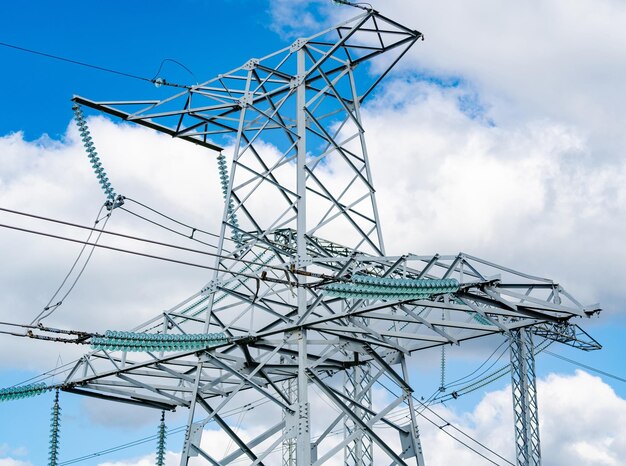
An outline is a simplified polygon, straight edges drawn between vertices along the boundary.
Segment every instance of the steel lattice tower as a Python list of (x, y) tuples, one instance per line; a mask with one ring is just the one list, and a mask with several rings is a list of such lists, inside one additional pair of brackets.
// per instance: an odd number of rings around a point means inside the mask
[[(571, 318), (589, 316), (600, 309), (583, 306), (554, 281), (532, 276), (468, 255), (386, 255), (360, 107), (421, 34), (368, 8), (355, 17), (276, 52), (159, 101), (99, 102), (75, 96), (75, 102), (210, 149), (208, 154), (220, 155), (223, 182), (225, 202), (213, 277), (189, 298), (134, 328), (134, 332), (160, 332), (172, 334), (223, 332), (229, 341), (208, 349), (160, 353), (98, 350), (84, 356), (65, 379), (64, 391), (159, 409), (187, 408), (189, 413), (181, 463), (225, 465), (246, 457), (250, 464), (275, 464), (274, 451), (282, 452), (283, 462), (300, 466), (317, 465), (338, 457), (354, 464), (396, 464), (424, 464), (407, 361), (413, 352), (495, 334), (528, 334), (525, 328), (542, 328), (544, 337), (556, 339), (552, 325), (568, 326)], [(273, 411), (274, 425), (254, 438), (244, 440), (223, 414), (251, 393), (259, 395)], [(370, 290), (422, 280), (438, 283), (453, 280), (459, 286), (415, 297), (398, 294), (377, 295)], [(203, 428), (211, 421), (230, 437), (238, 449), (222, 458), (213, 458), (202, 444)], [(313, 394), (338, 413), (329, 421), (310, 409)], [(383, 406), (372, 407), (371, 389), (383, 384), (388, 391)], [(332, 285), (355, 286), (347, 297), (332, 291)], [(571, 335), (558, 341), (571, 344), (580, 341)], [(379, 285), (357, 285), (356, 277)], [(220, 145), (220, 141), (232, 141), (227, 152)], [(333, 432), (336, 428), (345, 434), (338, 440)]]

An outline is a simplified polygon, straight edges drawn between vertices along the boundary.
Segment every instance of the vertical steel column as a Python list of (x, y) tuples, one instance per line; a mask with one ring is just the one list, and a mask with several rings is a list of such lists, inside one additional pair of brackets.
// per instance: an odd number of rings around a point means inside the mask
[(539, 426), (534, 355), (534, 348), (531, 333), (524, 328), (511, 331), (510, 346), (512, 389), (516, 451), (517, 466), (541, 466)]
[[(360, 431), (356, 438), (345, 447), (344, 452), (344, 464), (347, 466), (373, 466), (373, 441), (371, 437), (364, 432), (356, 425), (354, 421), (346, 417), (344, 421), (344, 439), (359, 431)], [(359, 365), (347, 370), (345, 373), (344, 393), (351, 399), (368, 408), (372, 408), (371, 388), (368, 387), (371, 380), (371, 368), (369, 364)], [(365, 421), (369, 419), (370, 415), (359, 407), (355, 407), (354, 412), (359, 418)]]
[[(306, 230), (306, 176), (305, 169), (307, 148), (306, 139), (306, 115), (305, 111), (306, 101), (305, 62), (305, 52), (302, 44), (297, 51), (297, 76), (296, 113), (298, 142), (297, 143), (297, 230), (296, 234), (297, 246), (297, 253), (296, 262), (306, 257), (306, 240), (305, 236)], [(308, 380), (306, 371), (308, 355), (306, 329), (301, 327), (298, 342), (298, 424), (296, 466), (311, 466), (311, 440), (308, 395)], [(305, 287), (299, 286), (297, 292), (298, 317), (302, 318), (306, 314), (307, 306), (307, 291)], [(302, 285), (306, 283), (306, 277), (299, 275), (297, 280)]]
[[(296, 466), (296, 436), (292, 434), (289, 424), (287, 411), (283, 412), (283, 413), (283, 419), (285, 422), (285, 426), (283, 429), (282, 454), (282, 466)], [(289, 401), (292, 405), (296, 402), (297, 392), (297, 380), (292, 378), (283, 382), (283, 390)]]

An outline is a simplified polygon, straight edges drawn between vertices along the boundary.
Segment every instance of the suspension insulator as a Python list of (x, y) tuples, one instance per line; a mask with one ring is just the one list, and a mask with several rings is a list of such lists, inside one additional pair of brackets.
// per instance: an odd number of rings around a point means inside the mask
[(157, 351), (184, 351), (197, 349), (201, 349), (226, 343), (230, 340), (222, 333), (194, 334), (153, 334), (107, 330), (104, 337), (91, 337), (91, 345), (93, 349), (102, 350), (118, 350), (134, 352)]
[(47, 386), (45, 383), (34, 383), (26, 385), (8, 388), (0, 389), (0, 401), (8, 401), (25, 398), (36, 396), (44, 393), (55, 388)]
[(352, 277), (351, 283), (335, 283), (327, 285), (324, 288), (330, 295), (345, 298), (377, 299), (394, 300), (422, 299), (433, 295), (457, 292), (459, 288), (458, 280), (452, 279), (404, 279), (388, 278), (360, 275)]
[(156, 466), (165, 466), (166, 442), (166, 432), (165, 417), (165, 413), (166, 412), (162, 411), (160, 424), (158, 430), (158, 437), (156, 455)]
[(51, 412), (50, 436), (49, 449), (49, 457), (48, 466), (58, 466), (59, 447), (60, 437), (60, 415), (61, 409), (59, 405), (59, 391), (57, 388), (55, 395), (54, 403)]
[(92, 167), (101, 187), (105, 194), (107, 199), (106, 204), (108, 211), (123, 204), (123, 197), (116, 194), (116, 193), (109, 180), (96, 151), (87, 123), (81, 108), (78, 104), (74, 104), (72, 108), (74, 112), (74, 118), (77, 126), (88, 157)]
[(220, 153), (217, 158), (217, 162), (223, 196), (226, 202), (226, 217), (231, 227), (231, 238), (239, 248), (243, 244), (242, 236), (239, 230), (239, 224), (232, 199), (227, 199), (230, 180), (226, 159), (224, 155)]

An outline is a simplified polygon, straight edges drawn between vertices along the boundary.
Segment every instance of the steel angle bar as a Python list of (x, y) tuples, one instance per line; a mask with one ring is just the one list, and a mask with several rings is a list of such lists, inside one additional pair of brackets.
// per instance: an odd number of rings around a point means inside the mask
[[(562, 313), (574, 314), (582, 317), (586, 315), (582, 309), (577, 309), (564, 306), (544, 300), (536, 298), (527, 294), (522, 295), (522, 294), (514, 292), (505, 288), (498, 287), (499, 294), (517, 298), (521, 300), (520, 304), (525, 304), (526, 301), (540, 306), (547, 309)], [(487, 293), (491, 295), (490, 290), (486, 290)], [(528, 305), (532, 308), (534, 306)]]
[(373, 191), (373, 187), (367, 177), (361, 173), (365, 168), (364, 166), (360, 169), (355, 166), (348, 156), (349, 155), (357, 159), (360, 163), (364, 164), (365, 160), (357, 156), (335, 141), (325, 128), (309, 110), (305, 108), (305, 111), (310, 118), (324, 135), (324, 139), (329, 142), (342, 157), (345, 162), (350, 166), (355, 174), (369, 189)]
[[(322, 191), (315, 190), (309, 187), (308, 191), (312, 192), (328, 201), (332, 204), (324, 215), (315, 226), (307, 231), (307, 235), (313, 236), (316, 231), (322, 228), (337, 218), (343, 216), (365, 237), (366, 233), (357, 225), (355, 221), (349, 214), (353, 214), (375, 225), (377, 220), (368, 216), (354, 209), (354, 207), (371, 197), (371, 192), (364, 193), (363, 195), (347, 205), (340, 203), (338, 199), (334, 198), (319, 179), (311, 173), (309, 174), (322, 189)], [(336, 208), (339, 211), (329, 217), (330, 213)]]
[(461, 253), (459, 255), (461, 256), (462, 260), (462, 264), (470, 269), (471, 273), (470, 275), (472, 275), (482, 281), (486, 280), (486, 277), (481, 274), (471, 263), (466, 260), (465, 259), (465, 254)]
[[(254, 448), (283, 429), (285, 425), (285, 421), (281, 421), (258, 436), (246, 443), (250, 449)], [(240, 447), (232, 453), (220, 460), (220, 463), (227, 465), (234, 461), (245, 453)], [(258, 457), (257, 461), (263, 460), (282, 440), (282, 436), (278, 441), (269, 446), (263, 454)]]
[[(327, 85), (323, 90), (329, 89), (343, 108), (348, 116), (361, 132), (364, 130), (360, 122), (354, 114), (354, 110), (347, 105), (344, 99), (337, 90), (335, 86), (341, 79), (347, 75), (350, 70), (348, 65), (344, 70), (331, 80), (325, 72), (320, 67), (317, 71)], [(305, 45), (304, 50), (313, 61), (314, 59)], [(309, 102), (313, 101), (317, 98), (314, 96)], [(310, 107), (308, 102), (305, 108)]]
[(409, 354), (409, 351), (404, 347), (393, 343), (387, 340), (365, 339), (369, 336), (361, 332), (360, 337), (348, 335), (341, 327), (337, 326), (333, 329), (315, 328), (316, 331), (335, 336), (347, 341), (361, 345), (367, 343), (386, 348), (403, 353)]
[(62, 387), (61, 390), (65, 392), (99, 399), (137, 406), (146, 407), (161, 410), (174, 411), (177, 407), (177, 405), (168, 403), (150, 400), (141, 400), (109, 395), (104, 393), (87, 390), (71, 386), (69, 387)]
[(406, 306), (406, 305), (397, 306), (410, 317), (412, 317), (416, 321), (426, 326), (431, 330), (437, 333), (441, 336), (447, 339), (450, 343), (459, 344), (458, 340), (457, 340), (449, 334), (443, 330), (437, 327), (431, 322), (420, 316)]
[[(205, 400), (200, 397), (197, 397), (197, 403), (202, 406), (204, 410), (208, 413), (213, 415), (216, 422), (220, 427), (233, 441), (251, 460), (256, 461), (257, 457), (254, 453), (248, 446), (230, 427), (211, 407)], [(257, 464), (263, 464), (262, 462)]]
[(257, 134), (264, 130), (270, 123), (274, 123), (277, 128), (281, 128), (286, 132), (290, 134), (290, 139), (297, 137), (297, 134), (282, 122), (279, 111), (280, 107), (291, 97), (293, 97), (293, 93), (289, 93), (282, 99), (278, 102), (278, 106), (271, 105), (272, 113), (269, 114), (264, 111), (253, 103), (249, 104), (249, 107), (258, 113), (259, 115), (255, 121), (250, 122), (248, 127), (244, 128), (245, 131), (252, 127), (251, 124), (256, 124), (260, 119), (264, 118), (268, 120), (259, 127), (254, 129), (257, 133)]
[(165, 365), (161, 364), (156, 364), (155, 367), (161, 371), (165, 372), (176, 378), (192, 383), (196, 380), (188, 374), (186, 373), (182, 373), (178, 371), (175, 371)]
[[(178, 403), (172, 403), (171, 400), (166, 397), (157, 397), (131, 390), (124, 390), (122, 386), (117, 388), (106, 385), (97, 383), (80, 387), (81, 394), (87, 395), (92, 394), (104, 394), (116, 400), (129, 400), (137, 402), (145, 403), (152, 406), (163, 405), (176, 407), (177, 406), (188, 406), (190, 402)], [(71, 388), (76, 392), (75, 387)]]
[(390, 343), (386, 336), (385, 332), (379, 332), (375, 330), (370, 326), (366, 325), (365, 321), (361, 318), (355, 318), (351, 317), (346, 320), (361, 329), (366, 333), (372, 336), (377, 340), (383, 341), (387, 343)]
[[(271, 184), (275, 187), (282, 193), (284, 198), (291, 206), (295, 201), (297, 194), (290, 189), (287, 189), (278, 182), (272, 172), (281, 165), (288, 163), (288, 159), (286, 157), (285, 159), (279, 160), (274, 167), (270, 168), (264, 167), (266, 172), (258, 172), (242, 162), (237, 162), (238, 168), (243, 169), (253, 174), (254, 176), (234, 187), (232, 191), (238, 191), (255, 181), (258, 181), (256, 185), (252, 188), (250, 193), (239, 202), (244, 203), (250, 195), (260, 186), (262, 182), (267, 182)], [(296, 210), (292, 208), (291, 210)]]
[(485, 290), (486, 296), (482, 296), (477, 294), (466, 292), (461, 292), (456, 294), (465, 302), (468, 300), (488, 305), (493, 309), (501, 309), (506, 311), (510, 311), (515, 315), (534, 318), (540, 320), (559, 321), (559, 319), (550, 314), (511, 303), (503, 299), (495, 292)]
[(368, 21), (371, 14), (368, 13), (364, 15), (356, 21), (356, 25), (352, 27), (346, 35), (341, 37), (339, 41), (332, 46), (319, 60), (315, 61), (313, 65), (306, 71), (306, 76), (307, 78), (323, 64), (324, 64), (329, 57), (338, 49), (353, 35), (357, 32), (359, 28), (365, 24)]
[(391, 378), (408, 394), (412, 393), (413, 389), (408, 384), (403, 377), (396, 372), (371, 346), (365, 344), (365, 349), (368, 355), (370, 355)]
[(276, 404), (283, 409), (291, 412), (292, 408), (279, 399), (274, 396), (258, 384), (251, 379), (250, 376), (247, 376), (234, 369), (223, 363), (218, 359), (213, 356), (209, 356), (212, 360), (213, 363), (234, 375), (236, 377), (242, 380), (271, 401)]
[(560, 342), (585, 351), (589, 351), (602, 349), (602, 345), (581, 328), (577, 325), (568, 323), (546, 323), (534, 325), (529, 329), (533, 334), (550, 340)]
[[(370, 432), (361, 428), (357, 428), (341, 442), (332, 447), (323, 457), (314, 463), (315, 465), (322, 464), (328, 459), (329, 459), (338, 451), (342, 448), (347, 448), (351, 443), (359, 438), (364, 433)], [(367, 420), (366, 425), (370, 427), (381, 420), (388, 424), (388, 421), (383, 417), (391, 411), (403, 401), (403, 397), (399, 397), (382, 411), (378, 413), (371, 412), (375, 416)], [(394, 428), (400, 432), (405, 432), (402, 428), (392, 423), (391, 427)], [(350, 417), (344, 410), (338, 419)], [(366, 460), (365, 458), (356, 458), (356, 460), (361, 462), (356, 464), (363, 464)], [(334, 391), (336, 394), (345, 398), (340, 392)], [(359, 406), (349, 398), (348, 401)]]
[(491, 317), (486, 314), (485, 310), (481, 308), (469, 300), (465, 300), (457, 295), (457, 299), (467, 306), (476, 313), (488, 321), (493, 325), (497, 327), (502, 331), (508, 333), (508, 329), (502, 324), (498, 320)]
[[(295, 143), (297, 139), (297, 135), (291, 130), (283, 118), (283, 117), (279, 111), (278, 112), (279, 108), (271, 97), (268, 96), (266, 100), (271, 109), (274, 110), (274, 113), (280, 124), (285, 130), (285, 136), (293, 143)], [(256, 80), (260, 82), (257, 70), (253, 70), (253, 75)], [(260, 83), (259, 86), (265, 91), (264, 83)], [(290, 76), (289, 81), (293, 78)], [(278, 103), (282, 102), (282, 100)], [(271, 71), (274, 72), (274, 70)]]
[[(349, 218), (350, 223), (356, 223), (350, 216), (351, 213), (373, 224), (377, 224), (375, 218), (371, 218), (361, 212), (354, 209), (354, 207), (366, 200), (371, 198), (372, 192), (367, 192), (347, 205), (340, 203), (338, 198), (334, 198), (319, 179), (311, 173), (310, 175), (319, 186), (322, 187), (323, 193), (321, 192), (310, 189), (309, 190), (331, 202), (332, 204), (324, 216), (315, 227), (306, 232), (308, 235), (313, 236), (316, 231), (322, 228), (338, 217), (342, 215)], [(330, 214), (334, 208), (337, 208), (338, 212), (329, 217)], [(365, 235), (362, 229), (360, 231)]]
[(158, 388), (152, 385), (147, 384), (123, 374), (119, 374), (118, 377), (125, 380), (133, 385), (155, 393), (163, 397), (168, 398), (180, 405), (186, 405), (187, 401), (181, 398), (175, 396), (166, 392), (163, 388)]
[(463, 257), (468, 260), (472, 261), (506, 272), (526, 279), (550, 284), (554, 285), (553, 280), (545, 278), (532, 275), (515, 270), (508, 267), (502, 266), (486, 260), (464, 253), (462, 253)]
[(222, 466), (223, 464), (219, 462), (212, 457), (201, 448), (200, 447), (193, 444), (191, 446), (190, 444), (190, 449), (209, 462), (211, 465), (216, 466)]
[[(129, 114), (105, 105), (102, 105), (79, 96), (74, 96), (72, 100), (77, 103), (103, 112), (124, 119), (122, 120), (129, 121)], [(177, 134), (173, 130), (165, 126), (146, 120), (134, 120), (134, 122), (147, 127), (174, 137)], [(204, 141), (188, 136), (182, 136), (181, 139), (203, 146), (212, 150), (220, 152), (224, 149), (217, 145)]]
[(360, 97), (358, 101), (362, 103), (380, 83), (389, 73), (395, 66), (405, 55), (412, 47), (419, 38), (421, 35), (416, 37), (412, 40), (407, 42), (407, 45), (405, 49), (401, 51), (399, 55), (392, 61), (384, 72), (379, 75), (376, 79), (369, 87)]
[(346, 405), (353, 411), (355, 407), (367, 412), (368, 414), (376, 417), (376, 421), (372, 422), (368, 419), (364, 422), (371, 428), (375, 423), (380, 422), (400, 432), (407, 432), (407, 429), (386, 418), (385, 416), (399, 405), (405, 402), (407, 398), (404, 394), (397, 397), (381, 411), (377, 412), (371, 408), (360, 403), (349, 396), (327, 385), (326, 384), (327, 389), (333, 393), (339, 398), (345, 400)]
[[(356, 424), (370, 436), (373, 440), (388, 456), (392, 458), (400, 465), (407, 465), (402, 458), (399, 457), (370, 427), (369, 422), (372, 425), (378, 422), (380, 413), (372, 413), (376, 416), (372, 418), (367, 423), (353, 413), (351, 409), (347, 406), (333, 390), (329, 387), (312, 371), (307, 371), (308, 377)], [(315, 465), (322, 464), (326, 457), (316, 461)], [(403, 402), (402, 398), (400, 398), (400, 402)]]
[[(332, 195), (324, 185), (311, 171), (307, 170), (309, 177), (312, 177), (325, 194), (332, 200), (333, 204), (355, 229), (368, 244), (378, 253), (382, 253), (378, 245), (375, 244), (362, 229), (352, 218), (348, 212), (349, 208), (351, 210), (349, 206), (344, 207)], [(370, 219), (355, 211), (354, 213), (374, 223), (375, 219)], [(310, 235), (312, 233), (306, 232)], [(361, 200), (366, 198), (365, 196)]]

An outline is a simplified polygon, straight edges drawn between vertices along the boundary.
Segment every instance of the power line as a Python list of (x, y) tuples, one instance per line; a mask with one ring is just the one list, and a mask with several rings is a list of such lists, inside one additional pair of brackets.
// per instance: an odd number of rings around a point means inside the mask
[(512, 466), (516, 466), (511, 462), (479, 441), (472, 437), (456, 426), (445, 419), (429, 407), (425, 405), (413, 395), (414, 400), (423, 405), (425, 409), (432, 413), (447, 424), (440, 426), (428, 418), (423, 413), (419, 412), (418, 413), (452, 438), (456, 440), (492, 463), (498, 465), (494, 461), (481, 454), (471, 447), (445, 430), (445, 427), (449, 426), (461, 434), (479, 445), (483, 448)]
[[(485, 376), (482, 376), (491, 369), (501, 358), (508, 349), (509, 347), (505, 348), (496, 361), (478, 375), (465, 382), (463, 387), (448, 394), (436, 397), (433, 401), (441, 403), (455, 399), (473, 392), (498, 380), (507, 375), (510, 371), (511, 364), (505, 365)], [(535, 356), (542, 352), (555, 341), (545, 339), (542, 343), (536, 346), (534, 353)]]
[(3, 42), (0, 42), (0, 46), (2, 46), (16, 50), (48, 58), (73, 64), (101, 71), (151, 83), (173, 87), (184, 88), (191, 88), (190, 86), (173, 83), (170, 83), (161, 78), (157, 82), (157, 78), (152, 79), (125, 72), (120, 71), (71, 59), (64, 57), (27, 48)]
[(447, 389), (459, 385), (463, 382), (467, 383), (471, 382), (480, 377), (486, 372), (490, 370), (502, 357), (504, 353), (509, 349), (505, 347), (505, 349), (489, 367), (479, 374), (472, 378), (469, 378), (475, 374), (487, 364), (488, 362), (503, 345), (507, 343), (506, 338), (490, 355), (480, 366), (470, 373), (462, 377), (451, 382), (445, 387)]
[[(284, 284), (295, 286), (300, 284), (286, 280), (268, 277), (268, 276), (261, 278), (257, 276), (231, 270), (227, 270), (206, 265), (173, 259), (121, 248), (88, 242), (76, 239), (28, 229), (4, 224), (0, 224), (0, 228), (5, 228), (66, 241), (97, 247), (139, 256), (149, 258), (175, 263), (208, 270), (224, 272), (237, 276)], [(285, 272), (288, 269), (280, 269)]]
[[(63, 225), (90, 231), (142, 242), (199, 254), (205, 255), (223, 260), (237, 260), (237, 262), (252, 265), (263, 266), (284, 273), (287, 269), (258, 262), (248, 260), (240, 258), (230, 257), (211, 252), (194, 249), (158, 241), (117, 232), (103, 230), (74, 223), (42, 216), (0, 207), (0, 211)], [(3, 224), (2, 227), (21, 230), (28, 232), (70, 241), (77, 242), (87, 245), (93, 245), (124, 252), (135, 253), (134, 252), (91, 243), (50, 234), (42, 232), (38, 232), (30, 230)], [(204, 244), (215, 248), (216, 247), (208, 243), (202, 243)], [(158, 255), (153, 258), (160, 258)], [(141, 252), (136, 254), (143, 255)], [(181, 263), (185, 262), (175, 261)], [(167, 260), (170, 259), (161, 258)]]
[(607, 372), (579, 362), (557, 354), (547, 350), (544, 350), (545, 353), (570, 363), (586, 369), (613, 379), (626, 383), (626, 378), (621, 377)]
[[(482, 443), (469, 435), (448, 421), (429, 407), (426, 405), (413, 395), (411, 395), (413, 399), (446, 424), (440, 425), (428, 417), (421, 411), (415, 410), (416, 413), (438, 428), (447, 435), (486, 460), (495, 465), (498, 466), (496, 462), (461, 440), (445, 430), (445, 427), (451, 427), (489, 452), (495, 456), (496, 456), (512, 466), (516, 466), (505, 458)], [(393, 391), (383, 383), (380, 380), (375, 381), (393, 395)], [(385, 373), (385, 377), (391, 381), (392, 381), (391, 377)]]
[[(134, 212), (124, 207), (117, 207), (121, 210), (131, 215), (160, 228), (188, 239), (212, 248), (217, 249), (216, 245), (200, 240), (190, 235), (186, 235), (183, 233), (172, 228), (166, 226), (148, 218)], [(229, 251), (224, 248), (221, 249), (228, 253), (232, 253)], [(192, 234), (195, 234), (196, 230), (192, 229)]]
[(175, 223), (190, 229), (194, 232), (202, 233), (219, 239), (220, 235), (197, 228), (182, 222), (167, 215), (147, 205), (132, 198), (124, 196), (124, 201), (128, 201), (136, 204), (154, 213)]
[[(96, 247), (92, 248), (82, 266), (68, 289), (57, 303), (52, 304), (55, 299), (58, 295), (78, 264), (88, 245), (84, 244), (72, 265), (59, 286), (44, 308), (35, 318), (31, 323), (37, 324), (49, 316), (59, 308), (77, 284), (90, 260)], [(94, 234), (96, 225), (101, 221), (100, 216), (105, 206), (103, 205), (99, 210), (94, 223), (94, 228), (90, 231), (86, 241), (88, 242)], [(113, 211), (107, 213), (104, 223), (100, 229), (94, 242), (98, 243)]]

